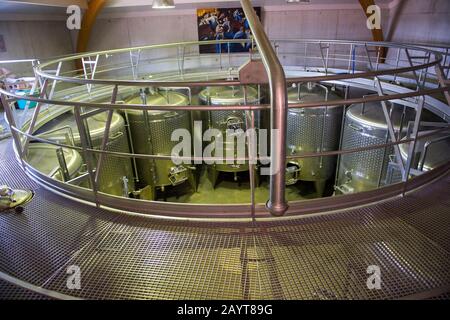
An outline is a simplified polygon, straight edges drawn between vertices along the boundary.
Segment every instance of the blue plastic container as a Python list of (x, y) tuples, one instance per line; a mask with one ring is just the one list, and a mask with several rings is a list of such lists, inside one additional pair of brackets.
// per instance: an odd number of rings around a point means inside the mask
[[(17, 102), (19, 109), (24, 110), (28, 101), (29, 100), (17, 100)], [(30, 95), (31, 90), (18, 90), (14, 92), (18, 95), (25, 96)], [(29, 109), (35, 108), (37, 104), (37, 102), (33, 101), (29, 101)], [(32, 97), (38, 97), (37, 93), (36, 95), (32, 95)]]

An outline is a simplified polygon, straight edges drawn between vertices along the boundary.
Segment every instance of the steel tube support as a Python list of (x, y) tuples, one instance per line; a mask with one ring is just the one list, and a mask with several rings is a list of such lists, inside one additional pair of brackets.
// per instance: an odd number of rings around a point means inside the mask
[[(105, 151), (109, 141), (110, 129), (113, 116), (114, 110), (113, 110), (108, 111), (108, 112), (103, 139), (102, 141), (101, 150)], [(95, 181), (98, 186), (100, 174), (105, 156), (104, 154), (101, 154), (98, 161), (95, 176)], [(115, 86), (113, 90), (111, 101), (111, 104), (115, 104), (116, 102), (117, 95), (118, 91), (118, 86)]]
[(7, 102), (6, 95), (0, 93), (0, 102), (4, 107), (6, 118), (11, 129), (11, 134), (13, 138), (13, 140), (16, 146), (17, 152), (20, 158), (21, 163), (24, 169), (25, 169), (24, 155), (23, 152), (22, 144), (20, 136), (17, 131), (13, 129), (16, 125), (15, 119), (13, 114), (11, 110), (11, 105)]
[(408, 153), (408, 157), (406, 163), (405, 172), (403, 176), (404, 187), (403, 192), (403, 196), (406, 194), (409, 177), (411, 171), (411, 167), (414, 159), (416, 147), (419, 135), (420, 121), (425, 103), (425, 97), (422, 97), (420, 101), (417, 106), (416, 113), (413, 131), (412, 135), (414, 140), (409, 146)]
[(271, 145), (271, 166), (270, 189), (270, 198), (267, 204), (267, 208), (273, 216), (280, 216), (284, 215), (288, 208), (287, 202), (285, 196), (285, 183), (286, 149), (287, 107), (287, 98), (286, 77), (282, 66), (267, 36), (261, 23), (258, 18), (250, 0), (241, 0), (241, 5), (246, 16), (255, 41), (259, 49), (260, 54), (268, 75), (271, 95), (271, 126), (273, 138)]

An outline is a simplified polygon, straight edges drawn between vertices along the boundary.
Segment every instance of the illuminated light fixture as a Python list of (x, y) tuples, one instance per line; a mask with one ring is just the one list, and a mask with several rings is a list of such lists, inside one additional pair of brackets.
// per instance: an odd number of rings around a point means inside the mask
[(153, 0), (152, 8), (155, 9), (166, 9), (175, 8), (174, 0)]

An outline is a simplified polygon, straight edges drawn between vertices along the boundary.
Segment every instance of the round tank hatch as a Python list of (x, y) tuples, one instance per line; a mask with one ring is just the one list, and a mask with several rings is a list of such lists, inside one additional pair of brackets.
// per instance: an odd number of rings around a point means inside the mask
[[(335, 100), (339, 100), (340, 98), (338, 95), (329, 89), (328, 90), (328, 94), (326, 87), (316, 84), (303, 83), (299, 85), (294, 85), (288, 88), (288, 103), (291, 104), (303, 103), (314, 102), (322, 102)], [(329, 109), (333, 108), (337, 108), (341, 106), (328, 106)], [(300, 109), (293, 109), (290, 111), (295, 111)]]
[[(174, 91), (160, 92), (156, 92), (152, 94), (146, 95), (147, 105), (170, 106), (184, 106), (189, 105), (189, 98), (185, 95), (181, 93)], [(177, 111), (166, 110), (149, 110), (148, 115), (152, 120), (159, 119), (163, 119), (172, 116), (179, 114)], [(127, 101), (127, 104), (142, 104), (142, 98), (139, 96), (137, 96)], [(142, 110), (129, 109), (125, 112), (130, 115), (142, 115)]]
[[(227, 87), (208, 87), (199, 93), (199, 97), (204, 103), (214, 105), (241, 105), (245, 103), (244, 98), (244, 91), (243, 87), (229, 86)], [(250, 104), (254, 104), (259, 101), (258, 96), (258, 92), (255, 88), (251, 87), (247, 87), (247, 102)]]
[[(361, 125), (373, 128), (384, 129), (388, 128), (387, 122), (382, 109), (382, 104), (378, 102), (370, 102), (363, 104), (355, 104), (349, 107), (347, 113), (347, 117), (360, 124)], [(396, 131), (400, 130), (402, 123), (403, 115), (403, 109), (405, 109), (405, 114), (403, 124), (407, 123), (410, 121), (414, 121), (415, 113), (413, 109), (407, 107), (403, 108), (402, 106), (393, 104), (394, 106), (391, 112), (392, 105), (388, 103), (388, 110), (391, 114), (391, 119), (393, 126)]]
[(60, 169), (60, 163), (58, 157), (58, 150), (61, 150), (63, 155), (65, 164), (67, 168), (69, 176), (72, 177), (78, 173), (82, 166), (82, 159), (79, 153), (75, 150), (60, 147), (53, 145), (41, 143), (33, 143), (29, 145), (27, 158), (27, 162), (33, 167), (42, 173), (59, 180), (62, 180)]

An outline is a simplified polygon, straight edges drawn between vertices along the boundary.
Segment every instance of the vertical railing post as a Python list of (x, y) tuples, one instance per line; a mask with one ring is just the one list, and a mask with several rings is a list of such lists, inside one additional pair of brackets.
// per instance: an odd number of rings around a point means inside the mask
[(288, 205), (285, 196), (285, 180), (286, 158), (286, 136), (288, 104), (287, 99), (286, 77), (282, 66), (266, 34), (262, 25), (253, 8), (250, 0), (241, 0), (242, 7), (257, 45), (258, 45), (260, 54), (268, 75), (271, 94), (271, 129), (272, 134), (271, 153), (270, 199), (266, 205), (271, 214), (275, 216), (282, 216), (288, 210)]
[(420, 121), (422, 116), (422, 112), (425, 104), (425, 96), (422, 96), (419, 101), (417, 105), (413, 131), (412, 133), (413, 141), (409, 144), (408, 153), (408, 157), (405, 166), (405, 173), (403, 176), (403, 195), (404, 197), (407, 191), (407, 186), (411, 169), (412, 164), (415, 158), (415, 154), (417, 142), (419, 138)]
[[(255, 218), (255, 188), (256, 190), (255, 164), (257, 156), (257, 149), (255, 126), (255, 116), (253, 110), (245, 111), (246, 127), (248, 141), (248, 145), (247, 149), (248, 151), (246, 155), (248, 155), (249, 177), (250, 181), (251, 209), (252, 220)], [(248, 90), (246, 85), (243, 89), (244, 93), (244, 104), (248, 106)]]
[(25, 171), (25, 168), (24, 157), (21, 139), (19, 135), (16, 131), (15, 128), (16, 128), (16, 124), (14, 116), (11, 110), (11, 106), (9, 102), (7, 100), (5, 95), (1, 93), (0, 94), (0, 99), (1, 103), (4, 107), (5, 114), (9, 124), (11, 128), (10, 128), (13, 139), (16, 146), (17, 152), (20, 158), (20, 160)]
[(75, 120), (79, 133), (82, 150), (83, 155), (85, 160), (89, 176), (97, 207), (101, 206), (98, 200), (98, 186), (95, 178), (95, 174), (93, 166), (93, 156), (92, 152), (88, 150), (91, 146), (90, 142), (89, 133), (86, 127), (83, 119), (80, 112), (80, 107), (76, 106), (74, 108), (74, 116)]
[[(108, 110), (104, 133), (101, 146), (101, 151), (105, 151), (109, 142), (110, 130), (112, 120), (114, 112), (113, 108), (112, 110)], [(98, 185), (100, 181), (100, 172), (101, 172), (105, 156), (105, 153), (100, 153), (96, 168), (95, 177), (95, 181), (96, 185)], [(112, 93), (111, 104), (115, 104), (116, 102), (118, 90), (118, 85), (115, 85)]]
[[(29, 126), (27, 133), (28, 134), (33, 134), (34, 129), (37, 122), (38, 117), (41, 110), (42, 104), (41, 102), (38, 102), (35, 107), (33, 113)], [(44, 79), (43, 82), (40, 93), (39, 98), (42, 99), (48, 97), (47, 95), (48, 79)], [(25, 140), (23, 148), (24, 152), (27, 153), (29, 141), (29, 136), (25, 137)]]

